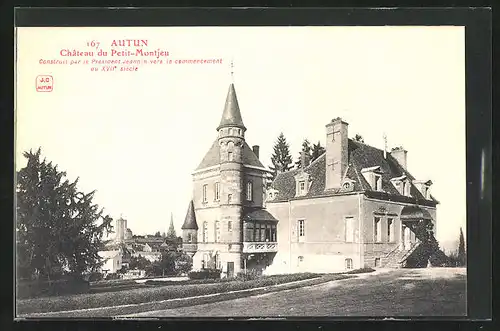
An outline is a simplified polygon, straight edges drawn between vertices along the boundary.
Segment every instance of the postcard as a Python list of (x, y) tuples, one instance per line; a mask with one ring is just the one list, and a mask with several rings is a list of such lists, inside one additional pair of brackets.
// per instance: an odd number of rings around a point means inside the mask
[(91, 317), (135, 318), (146, 317), (224, 317), (228, 318), (466, 316), (466, 243), (465, 30), (463, 26), (388, 26), (186, 27), (17, 27), (16, 32), (15, 164), (16, 172), (16, 312), (18, 318)]

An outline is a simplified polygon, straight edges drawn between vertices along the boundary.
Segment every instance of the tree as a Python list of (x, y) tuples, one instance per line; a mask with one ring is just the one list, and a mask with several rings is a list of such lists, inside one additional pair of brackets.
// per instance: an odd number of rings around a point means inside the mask
[(325, 153), (325, 148), (324, 148), (321, 146), (319, 140), (318, 143), (313, 145), (311, 152), (311, 162), (312, 162)]
[(163, 252), (160, 260), (153, 263), (153, 269), (154, 275), (159, 276), (170, 275), (174, 274), (175, 268), (175, 261), (176, 257), (173, 253), (175, 252)]
[(296, 168), (299, 169), (302, 167), (302, 153), (305, 153), (309, 161), (311, 158), (312, 149), (311, 146), (310, 142), (306, 139), (303, 140), (301, 152), (299, 156), (297, 161), (295, 163)]
[(98, 271), (103, 262), (98, 253), (104, 246), (103, 235), (112, 229), (112, 218), (108, 215), (104, 215), (104, 210), (92, 202), (95, 191), (86, 194), (77, 190), (78, 177), (72, 184), (65, 178), (66, 172), (58, 171), (57, 166), (45, 160), (41, 161), (41, 147), (34, 154), (31, 150), (22, 154), (28, 159), (27, 166), (18, 171), (16, 192), (17, 194), (16, 251), (18, 270), (18, 275), (22, 278), (52, 279), (63, 274), (71, 274), (75, 276), (82, 276), (87, 273)]
[(160, 231), (158, 231), (153, 235), (156, 237), (161, 237), (161, 235)]
[(273, 171), (273, 180), (277, 176), (278, 172), (283, 172), (287, 171), (291, 169), (292, 158), (290, 154), (289, 146), (283, 133), (280, 133), (275, 144), (273, 148), (274, 151), (271, 157), (272, 164), (274, 165), (269, 168)]
[(458, 249), (458, 260), (459, 266), (466, 266), (466, 257), (465, 242), (462, 229), (460, 226), (459, 244)]
[(192, 270), (193, 263), (192, 258), (184, 252), (178, 252), (178, 255), (176, 261), (176, 273), (180, 274), (187, 273)]
[(354, 140), (359, 142), (364, 143), (364, 139), (361, 135), (357, 134), (356, 134), (354, 138)]
[(135, 256), (131, 257), (129, 265), (129, 269), (131, 270), (135, 269), (142, 270), (146, 270), (152, 264), (149, 260), (144, 257), (139, 255), (138, 257)]
[(172, 251), (163, 252), (160, 260), (153, 263), (152, 270), (152, 274), (156, 276), (177, 275), (175, 274), (185, 273), (191, 270), (192, 266), (192, 260), (186, 253), (182, 252)]

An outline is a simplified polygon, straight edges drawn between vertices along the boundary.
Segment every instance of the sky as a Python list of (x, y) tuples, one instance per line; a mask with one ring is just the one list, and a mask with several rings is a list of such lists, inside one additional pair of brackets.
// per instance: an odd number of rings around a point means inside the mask
[[(363, 135), (365, 143), (380, 148), (384, 147), (383, 134), (387, 135), (388, 147), (403, 146), (408, 152), (408, 170), (418, 179), (433, 180), (431, 193), (440, 203), (437, 210), (437, 236), (440, 241), (456, 240), (466, 220), (465, 135), (465, 44), (463, 27), (198, 27), (62, 28), (17, 28), (16, 112), (16, 170), (26, 165), (22, 152), (41, 147), (43, 155), (66, 172), (70, 181), (79, 176), (79, 188), (85, 192), (96, 190), (95, 202), (114, 218), (125, 217), (133, 234), (151, 234), (168, 230), (171, 212), (178, 235), (192, 195), (192, 174), (215, 139), (229, 85), (233, 80), (245, 127), (248, 145), (260, 145), (260, 160), (269, 167), (273, 144), (282, 131), (296, 160), (303, 138), (325, 145), (326, 125), (332, 118), (341, 117), (349, 123), (349, 136)], [(69, 64), (72, 60), (93, 58), (60, 56), (60, 49), (90, 51), (87, 42), (98, 41), (102, 50), (112, 51), (112, 41), (122, 39), (148, 40), (146, 49), (169, 51), (162, 64), (140, 64), (137, 71), (107, 71), (91, 71), (92, 65)], [(37, 92), (34, 85), (37, 75), (52, 75), (53, 92)], [(222, 59), (220, 64), (175, 64), (178, 59)], [(68, 59), (68, 64), (41, 64), (41, 60)], [(127, 59), (109, 54), (102, 59)], [(231, 60), (234, 74), (231, 78)]]

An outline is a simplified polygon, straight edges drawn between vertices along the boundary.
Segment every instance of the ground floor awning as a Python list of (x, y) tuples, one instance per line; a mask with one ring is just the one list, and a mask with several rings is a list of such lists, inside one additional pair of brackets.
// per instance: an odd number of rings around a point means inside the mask
[(258, 221), (265, 222), (278, 222), (278, 220), (271, 214), (266, 210), (261, 208), (249, 209), (251, 208), (244, 210), (243, 221), (246, 222)]
[(408, 206), (405, 206), (402, 210), (400, 215), (400, 219), (403, 221), (418, 221), (423, 220), (432, 221), (432, 217), (428, 211), (416, 205), (412, 205)]

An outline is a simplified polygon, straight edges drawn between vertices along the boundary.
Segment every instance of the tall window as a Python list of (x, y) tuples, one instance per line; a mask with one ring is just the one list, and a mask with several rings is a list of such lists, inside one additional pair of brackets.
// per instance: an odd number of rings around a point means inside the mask
[(231, 232), (232, 230), (232, 221), (228, 221), (228, 232)]
[(218, 253), (214, 256), (215, 260), (215, 268), (220, 270), (222, 269), (222, 265), (220, 257)]
[(271, 225), (269, 224), (267, 224), (265, 230), (265, 241), (267, 242), (271, 241)]
[(355, 242), (355, 240), (354, 233), (355, 235), (354, 228), (354, 218), (352, 217), (346, 217), (345, 220), (345, 241), (348, 242)]
[(189, 233), (187, 239), (188, 239), (188, 243), (191, 243), (192, 241), (192, 235), (193, 234)]
[(301, 181), (300, 180), (299, 185), (300, 194), (304, 193), (305, 189), (305, 181)]
[(260, 242), (265, 242), (266, 240), (265, 224), (260, 224)]
[(203, 242), (208, 242), (208, 223), (205, 221), (203, 224)]
[(381, 189), (381, 176), (379, 175), (375, 175), (375, 188), (374, 186), (375, 191), (380, 191)]
[(424, 187), (423, 190), (423, 194), (425, 199), (428, 199), (429, 197), (428, 191), (429, 189), (428, 187)]
[(254, 241), (254, 223), (247, 223), (246, 226), (246, 236), (245, 241), (252, 242)]
[(205, 185), (207, 184), (203, 185), (203, 192), (202, 190), (203, 201), (204, 203), (207, 202), (207, 185)]
[(389, 242), (394, 242), (394, 221), (392, 218), (388, 218), (387, 221), (387, 237)]
[(375, 242), (381, 242), (381, 234), (382, 236), (381, 229), (381, 221), (380, 217), (375, 217), (374, 222), (374, 238)]
[(228, 194), (228, 203), (231, 203), (232, 201), (232, 194)]
[(305, 236), (305, 220), (299, 220), (298, 223), (298, 230), (299, 240), (303, 240)]
[(220, 242), (221, 236), (220, 229), (220, 225), (219, 221), (216, 221), (215, 224), (215, 242)]
[(353, 262), (351, 258), (347, 258), (346, 260), (345, 258), (345, 268), (348, 269), (353, 269)]
[(250, 181), (247, 182), (246, 193), (246, 197), (247, 201), (252, 201), (253, 199), (253, 183)]
[(221, 183), (217, 182), (215, 184), (215, 200), (218, 201), (220, 200), (220, 184)]
[(228, 152), (228, 161), (233, 161), (233, 152)]
[(271, 241), (273, 242), (277, 242), (277, 233), (276, 224), (273, 224), (271, 227)]

